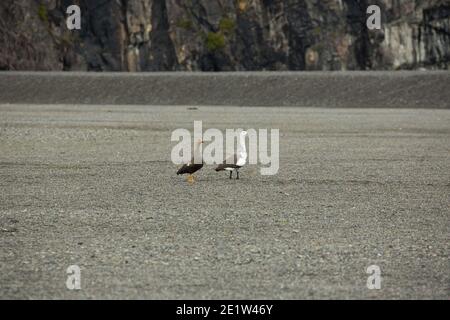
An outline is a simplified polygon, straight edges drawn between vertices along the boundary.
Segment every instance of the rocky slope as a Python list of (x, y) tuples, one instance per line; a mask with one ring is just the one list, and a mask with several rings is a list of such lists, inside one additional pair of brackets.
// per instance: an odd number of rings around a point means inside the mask
[[(438, 0), (321, 0), (86, 0), (1, 0), (0, 5), (0, 70), (67, 70), (134, 71), (197, 70), (211, 71), (246, 70), (355, 70), (378, 69), (411, 69), (415, 68), (448, 69), (450, 64), (450, 2)], [(65, 9), (72, 4), (80, 5), (82, 12), (82, 31), (68, 31), (65, 24)], [(370, 3), (380, 5), (382, 12), (382, 30), (369, 31), (366, 26), (366, 9)]]

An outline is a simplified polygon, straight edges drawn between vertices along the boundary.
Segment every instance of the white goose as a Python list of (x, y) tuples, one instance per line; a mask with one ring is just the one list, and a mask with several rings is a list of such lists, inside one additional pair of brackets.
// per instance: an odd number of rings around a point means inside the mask
[(246, 131), (242, 131), (239, 136), (239, 142), (238, 146), (237, 153), (228, 158), (214, 170), (219, 171), (223, 171), (225, 170), (230, 171), (230, 179), (232, 179), (232, 174), (235, 170), (237, 175), (236, 179), (239, 179), (239, 169), (246, 164), (247, 156), (246, 148), (245, 143), (245, 137), (248, 133)]

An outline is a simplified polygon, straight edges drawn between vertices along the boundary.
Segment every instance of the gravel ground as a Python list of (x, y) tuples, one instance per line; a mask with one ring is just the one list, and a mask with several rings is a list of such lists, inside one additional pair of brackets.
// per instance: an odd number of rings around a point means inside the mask
[[(1, 105), (0, 109), (0, 298), (72, 299), (77, 298), (228, 299), (247, 298), (296, 299), (401, 298), (450, 299), (449, 231), (450, 151), (450, 110), (396, 109), (259, 108), (106, 106), (86, 105)], [(189, 186), (184, 177), (176, 176), (177, 166), (170, 162), (171, 132), (177, 128), (193, 129), (193, 120), (203, 120), (203, 128), (280, 128), (280, 172), (274, 176), (261, 176), (257, 165), (242, 168), (240, 180), (229, 180), (226, 172), (216, 173), (210, 165), (202, 169), (195, 184)], [(81, 290), (68, 290), (65, 285), (67, 267), (75, 264), (81, 267)], [(374, 264), (382, 268), (381, 290), (368, 290), (366, 268)]]
[(450, 71), (359, 71), (307, 72), (303, 71), (259, 72), (139, 72), (135, 73), (119, 72), (0, 72), (0, 103), (24, 104), (31, 103), (53, 104), (148, 105), (190, 105), (195, 104), (205, 106), (283, 106), (361, 108), (437, 108), (450, 109)]

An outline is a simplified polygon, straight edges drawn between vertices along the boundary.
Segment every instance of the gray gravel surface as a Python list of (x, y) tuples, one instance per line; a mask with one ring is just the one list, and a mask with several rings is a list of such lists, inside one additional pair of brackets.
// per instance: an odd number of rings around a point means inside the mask
[(182, 105), (194, 104), (208, 106), (278, 106), (380, 108), (450, 108), (450, 71), (402, 71), (388, 72), (384, 71), (318, 72), (197, 72), (98, 73), (94, 72), (0, 72), (0, 103), (65, 104)]
[[(94, 298), (181, 298), (186, 299), (233, 298), (312, 299), (399, 298), (448, 299), (450, 284), (449, 245), (450, 137), (450, 110), (368, 109), (251, 108), (189, 107), (66, 105), (1, 105), (0, 109), (0, 298)], [(274, 176), (261, 176), (257, 164), (242, 168), (240, 180), (229, 180), (224, 172), (216, 173), (210, 165), (198, 172), (198, 181), (192, 185), (176, 174), (177, 166), (170, 162), (171, 132), (177, 128), (192, 129), (194, 120), (203, 120), (203, 128), (280, 128), (280, 172)], [(73, 263), (81, 267), (82, 289), (74, 292), (66, 288), (66, 268)], [(373, 264), (380, 266), (383, 278), (381, 290), (368, 290), (366, 268)]]

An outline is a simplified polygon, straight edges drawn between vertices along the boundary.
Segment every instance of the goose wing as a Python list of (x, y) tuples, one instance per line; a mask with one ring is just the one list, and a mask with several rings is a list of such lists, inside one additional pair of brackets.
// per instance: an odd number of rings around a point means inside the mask
[(226, 159), (223, 163), (217, 166), (215, 170), (218, 171), (224, 170), (228, 168), (239, 168), (241, 167), (237, 165), (238, 159), (237, 155), (235, 154)]
[(203, 163), (199, 164), (195, 164), (194, 162), (194, 158), (192, 158), (190, 162), (186, 164), (185, 164), (177, 171), (177, 175), (182, 174), (192, 174), (199, 170), (203, 167)]

